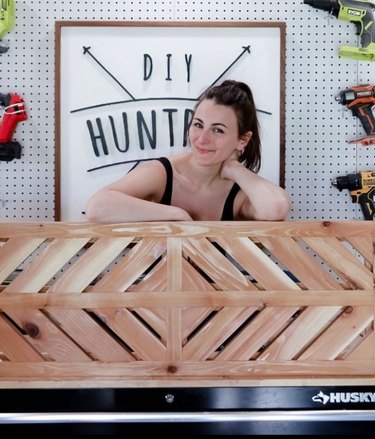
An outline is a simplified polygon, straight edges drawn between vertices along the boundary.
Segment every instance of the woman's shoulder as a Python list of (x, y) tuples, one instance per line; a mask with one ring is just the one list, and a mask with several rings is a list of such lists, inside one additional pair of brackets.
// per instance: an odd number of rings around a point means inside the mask
[(154, 159), (152, 160), (160, 162), (165, 168), (172, 166), (171, 165), (171, 163), (168, 157), (162, 156)]
[(183, 153), (174, 154), (167, 157), (162, 157), (162, 159), (164, 159), (168, 160), (171, 164), (173, 166), (180, 164), (184, 164), (185, 163), (189, 160), (190, 154), (189, 152), (181, 152)]
[(141, 169), (152, 169), (150, 168), (156, 169), (160, 169), (164, 166), (171, 162), (169, 160), (167, 157), (162, 156), (160, 157), (152, 158), (148, 159), (144, 159), (138, 162), (139, 163), (135, 166), (134, 166), (132, 170)]
[(180, 165), (185, 163), (188, 159), (189, 153), (182, 153), (168, 156), (162, 156), (150, 159), (145, 160), (143, 163), (146, 169), (160, 169), (164, 168), (167, 173), (171, 172), (172, 173), (174, 169)]
[(124, 183), (131, 181), (138, 181), (139, 179), (143, 180), (145, 184), (149, 181), (152, 181), (161, 177), (166, 174), (166, 163), (161, 156), (160, 158), (140, 160), (129, 170), (121, 177), (120, 181), (124, 181)]

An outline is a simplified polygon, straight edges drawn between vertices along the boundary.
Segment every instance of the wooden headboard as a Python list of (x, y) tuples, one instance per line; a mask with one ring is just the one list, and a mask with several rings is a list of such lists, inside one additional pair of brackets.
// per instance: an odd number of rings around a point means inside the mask
[(375, 309), (374, 268), (375, 224), (370, 221), (292, 221), (288, 222), (176, 222), (109, 224), (47, 222), (0, 223), (0, 387), (25, 386), (102, 386), (167, 385), (198, 386), (328, 383), (375, 383), (375, 348), (374, 317)]

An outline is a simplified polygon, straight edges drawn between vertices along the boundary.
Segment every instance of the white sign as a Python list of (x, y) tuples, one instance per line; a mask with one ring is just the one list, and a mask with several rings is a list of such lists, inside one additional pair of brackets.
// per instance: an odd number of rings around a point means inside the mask
[(209, 86), (230, 79), (242, 80), (250, 86), (253, 92), (260, 122), (262, 146), (262, 166), (259, 174), (283, 186), (284, 170), (284, 67), (285, 23), (206, 23), (68, 22), (56, 22), (56, 93), (56, 221), (85, 221), (84, 210), (88, 198), (99, 188), (123, 175), (140, 161), (181, 152), (190, 148), (186, 138), (186, 131), (196, 100)]

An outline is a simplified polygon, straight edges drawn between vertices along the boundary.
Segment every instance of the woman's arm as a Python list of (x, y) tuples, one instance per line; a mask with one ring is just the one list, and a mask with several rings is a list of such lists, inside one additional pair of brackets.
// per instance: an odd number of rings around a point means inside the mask
[(231, 158), (224, 162), (221, 172), (221, 176), (229, 179), (235, 182), (239, 185), (246, 196), (246, 200), (242, 205), (240, 211), (240, 219), (272, 221), (284, 220), (288, 216), (291, 206), (291, 199), (288, 193), (281, 187), (263, 178), (257, 174), (249, 170), (236, 160)]
[(98, 222), (122, 222), (145, 221), (166, 221), (191, 220), (190, 215), (182, 209), (176, 207), (160, 204), (159, 201), (163, 194), (166, 182), (166, 174), (162, 165), (157, 161), (142, 164), (137, 167), (120, 179), (106, 186), (95, 193), (89, 200), (86, 206), (86, 216), (89, 221)]

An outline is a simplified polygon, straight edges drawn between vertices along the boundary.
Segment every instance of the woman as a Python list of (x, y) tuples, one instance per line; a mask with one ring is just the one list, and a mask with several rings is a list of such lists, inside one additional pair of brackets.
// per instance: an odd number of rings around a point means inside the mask
[(91, 198), (86, 207), (86, 215), (89, 221), (107, 222), (203, 220), (207, 221), (224, 220), (284, 220), (290, 211), (291, 203), (289, 195), (279, 186), (257, 175), (261, 162), (261, 150), (258, 119), (251, 89), (244, 83), (232, 80), (225, 80), (222, 84), (209, 88), (198, 100), (189, 130), (190, 151), (164, 158), (147, 161), (138, 166), (118, 180), (97, 191)]

